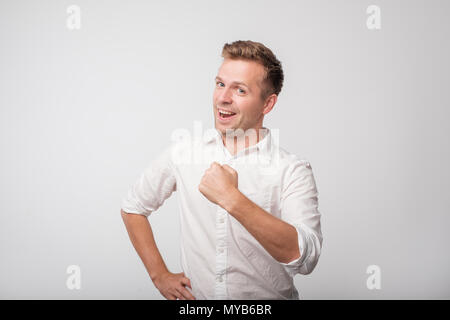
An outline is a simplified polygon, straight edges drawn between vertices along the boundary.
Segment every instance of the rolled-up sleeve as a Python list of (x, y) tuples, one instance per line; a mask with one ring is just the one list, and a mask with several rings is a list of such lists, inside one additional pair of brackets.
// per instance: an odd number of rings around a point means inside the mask
[(175, 145), (172, 145), (163, 150), (163, 151), (158, 157), (153, 160), (136, 181), (129, 189), (127, 195), (122, 200), (122, 210), (128, 213), (132, 213), (144, 215), (148, 217), (151, 213), (159, 208), (164, 202), (176, 189), (176, 179), (174, 171), (174, 165), (172, 159), (172, 150)]
[(311, 166), (308, 161), (296, 159), (288, 169), (285, 175), (281, 197), (281, 218), (295, 227), (298, 235), (298, 241), (300, 257), (288, 263), (281, 263), (287, 272), (292, 276), (296, 274), (310, 274), (314, 269), (319, 259), (321, 252), (323, 239), (321, 229), (320, 219), (321, 215), (318, 209), (318, 193)]

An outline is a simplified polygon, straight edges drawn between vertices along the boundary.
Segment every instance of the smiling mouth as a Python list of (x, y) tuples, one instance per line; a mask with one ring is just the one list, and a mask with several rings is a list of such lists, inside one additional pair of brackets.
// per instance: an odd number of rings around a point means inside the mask
[(235, 116), (237, 114), (229, 111), (218, 109), (219, 118), (222, 119), (229, 119)]

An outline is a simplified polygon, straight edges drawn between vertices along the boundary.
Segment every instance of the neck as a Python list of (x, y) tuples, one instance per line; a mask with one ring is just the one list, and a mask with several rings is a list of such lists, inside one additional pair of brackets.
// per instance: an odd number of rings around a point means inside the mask
[(232, 130), (230, 134), (222, 133), (222, 139), (223, 143), (232, 155), (234, 155), (243, 150), (252, 146), (256, 144), (263, 138), (265, 134), (266, 128), (262, 127), (257, 128), (251, 128), (244, 131), (242, 130)]

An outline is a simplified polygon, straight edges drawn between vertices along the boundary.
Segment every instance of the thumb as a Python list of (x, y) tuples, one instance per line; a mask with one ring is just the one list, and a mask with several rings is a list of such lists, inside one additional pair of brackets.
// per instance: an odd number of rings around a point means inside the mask
[(187, 286), (191, 289), (192, 289), (190, 281), (187, 277), (183, 277), (181, 280), (181, 283)]

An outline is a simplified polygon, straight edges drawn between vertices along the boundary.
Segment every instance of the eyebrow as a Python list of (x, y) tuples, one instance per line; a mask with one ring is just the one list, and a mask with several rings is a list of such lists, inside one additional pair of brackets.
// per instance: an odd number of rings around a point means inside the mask
[[(232, 84), (236, 84), (243, 85), (248, 88), (250, 87), (245, 83), (240, 81), (233, 81)], [(219, 77), (217, 76), (216, 75), (215, 80), (223, 81), (224, 80)]]

